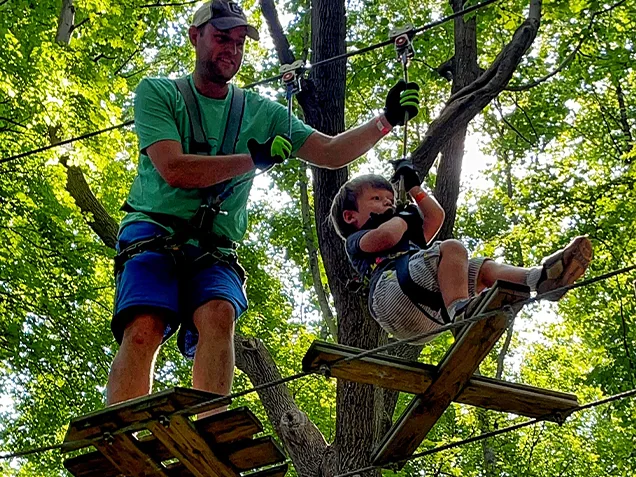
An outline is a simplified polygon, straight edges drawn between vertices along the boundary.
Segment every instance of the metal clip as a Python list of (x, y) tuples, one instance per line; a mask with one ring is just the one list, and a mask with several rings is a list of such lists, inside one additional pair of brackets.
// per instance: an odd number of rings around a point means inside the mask
[(390, 30), (389, 37), (394, 43), (397, 55), (404, 62), (414, 57), (415, 53), (412, 43), (412, 39), (415, 35), (415, 31), (413, 25), (407, 24), (401, 28)]

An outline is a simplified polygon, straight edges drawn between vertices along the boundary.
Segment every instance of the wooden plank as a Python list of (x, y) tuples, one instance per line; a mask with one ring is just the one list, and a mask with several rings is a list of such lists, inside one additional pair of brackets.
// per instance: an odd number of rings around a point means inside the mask
[(241, 472), (274, 464), (281, 462), (285, 460), (285, 455), (283, 451), (270, 435), (253, 440), (245, 441), (241, 441), (226, 447), (224, 453), (227, 452), (228, 458), (232, 465)]
[(247, 407), (241, 407), (221, 413), (216, 414), (194, 422), (194, 426), (202, 437), (207, 440), (211, 438), (215, 444), (223, 444), (234, 441), (252, 438), (254, 434), (258, 433), (263, 431), (262, 425), (256, 416)]
[[(342, 359), (357, 355), (362, 349), (318, 341), (314, 341), (303, 359), (303, 370), (307, 372), (316, 371), (323, 365), (329, 365), (332, 377), (343, 379), (365, 384), (372, 384), (380, 387), (413, 394), (421, 394), (425, 392), (436, 377), (437, 367), (432, 365), (409, 361), (404, 359), (383, 354), (379, 354), (347, 362), (336, 362)], [(456, 402), (498, 411), (512, 413), (534, 418), (549, 416), (555, 412), (555, 416), (547, 419), (556, 421), (568, 415), (579, 405), (576, 395), (473, 375), (455, 400)]]
[[(482, 361), (492, 349), (505, 330), (508, 323), (507, 315), (502, 311), (489, 318), (468, 324), (441, 362), (434, 380), (423, 394), (416, 396), (403, 414), (385, 436), (372, 456), (373, 465), (382, 465), (392, 461), (407, 458), (415, 451), (433, 426), (450, 404), (459, 394)], [(503, 306), (521, 302), (530, 296), (527, 287), (498, 281), (487, 294), (475, 313), (485, 313), (499, 309)]]
[[(211, 445), (221, 445), (236, 441), (247, 439), (251, 440), (254, 434), (262, 431), (262, 425), (253, 413), (247, 407), (241, 407), (204, 418), (193, 423), (200, 435)], [(98, 475), (102, 477), (116, 477), (119, 473), (100, 452), (91, 452), (66, 460), (64, 465), (72, 474), (78, 477), (87, 477), (91, 475)], [(171, 459), (174, 455), (153, 435), (151, 434), (140, 438), (136, 445), (143, 452), (153, 457), (157, 463)], [(172, 476), (172, 472), (192, 474), (186, 469), (179, 470), (179, 466), (171, 465), (167, 474)]]
[[(138, 429), (143, 429), (143, 423), (158, 417), (195, 404), (216, 399), (219, 395), (198, 390), (183, 388), (173, 388), (162, 392), (129, 400), (77, 418), (71, 421), (70, 425), (65, 438), (65, 442), (94, 438), (100, 436), (105, 432), (112, 432), (118, 429), (134, 424), (138, 425)], [(228, 405), (231, 401), (228, 399), (198, 410), (202, 412), (219, 407)], [(67, 452), (81, 448), (86, 446), (69, 444), (61, 452)]]
[(187, 417), (176, 415), (170, 418), (169, 425), (165, 426), (155, 421), (149, 423), (148, 428), (159, 441), (196, 477), (238, 477), (238, 473), (227, 464), (221, 461), (209, 447), (202, 437), (197, 433), (194, 427)]
[(133, 477), (167, 477), (163, 471), (161, 465), (154, 461), (137, 447), (133, 438), (126, 434), (119, 434), (106, 441), (102, 440), (94, 445), (108, 461), (122, 474)]

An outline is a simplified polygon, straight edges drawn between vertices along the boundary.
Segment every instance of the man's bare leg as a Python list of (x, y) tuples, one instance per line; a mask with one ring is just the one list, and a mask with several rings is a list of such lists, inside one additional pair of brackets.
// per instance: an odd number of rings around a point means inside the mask
[[(228, 395), (231, 390), (234, 372), (234, 365), (235, 361), (233, 340), (234, 332), (235, 311), (232, 304), (224, 300), (212, 300), (203, 305), (196, 310), (193, 317), (193, 322), (199, 333), (199, 338), (195, 355), (193, 369), (193, 388), (202, 390), (222, 395)], [(197, 415), (200, 418), (223, 411), (228, 407), (224, 407)]]
[(154, 366), (157, 353), (162, 340), (165, 327), (165, 322), (161, 314), (149, 312), (148, 313), (138, 314), (125, 328), (121, 345), (112, 364), (107, 385), (107, 404), (110, 405), (133, 398), (149, 394), (152, 388)]
[(446, 240), (440, 244), (440, 260), (438, 268), (438, 282), (444, 303), (447, 307), (458, 300), (468, 298), (468, 255), (466, 250), (462, 243), (455, 240)]

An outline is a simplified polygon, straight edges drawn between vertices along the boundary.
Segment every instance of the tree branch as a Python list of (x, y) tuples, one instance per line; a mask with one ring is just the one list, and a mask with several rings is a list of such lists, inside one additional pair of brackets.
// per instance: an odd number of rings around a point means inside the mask
[(72, 34), (74, 21), (75, 9), (73, 2), (75, 0), (62, 0), (62, 8), (58, 22), (58, 27), (55, 41), (60, 44), (68, 45)]
[(261, 9), (275, 46), (279, 60), (281, 64), (292, 64), (295, 60), (295, 56), (291, 50), (290, 45), (284, 32), (279, 20), (275, 5), (273, 0), (260, 0)]
[[(297, 406), (286, 385), (281, 385), (259, 391), (258, 394), (270, 421), (286, 448), (297, 472), (300, 477), (315, 477), (320, 474), (320, 470), (325, 453), (329, 447), (320, 431)], [(235, 336), (234, 343), (236, 358), (236, 366), (247, 375), (254, 386), (282, 379), (281, 376), (269, 352), (259, 339)]]
[(318, 250), (314, 240), (314, 233), (312, 224), (308, 193), (307, 168), (306, 164), (302, 161), (299, 183), (300, 191), (301, 213), (305, 242), (309, 258), (309, 265), (313, 280), (313, 284), (323, 318), (334, 341), (337, 342), (338, 333), (336, 324), (322, 280), (319, 267)]
[(432, 122), (422, 142), (412, 155), (413, 161), (420, 174), (424, 175), (428, 173), (443, 145), (447, 143), (455, 131), (467, 126), (470, 121), (506, 87), (521, 59), (534, 41), (540, 24), (542, 0), (531, 0), (528, 17), (516, 31), (512, 39), (503, 49), (489, 68), (472, 83), (451, 96), (448, 102), (436, 120)]

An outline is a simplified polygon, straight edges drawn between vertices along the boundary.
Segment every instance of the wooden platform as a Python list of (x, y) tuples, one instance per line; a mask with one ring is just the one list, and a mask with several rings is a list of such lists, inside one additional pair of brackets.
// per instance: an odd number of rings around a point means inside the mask
[[(76, 477), (119, 477), (123, 476), (144, 477), (152, 476), (181, 477), (191, 476), (238, 477), (242, 472), (253, 471), (249, 477), (283, 477), (287, 470), (284, 453), (271, 437), (252, 438), (262, 430), (262, 425), (247, 408), (239, 408), (214, 415), (194, 422), (186, 415), (170, 415), (179, 409), (217, 398), (214, 394), (183, 388), (176, 388), (130, 401), (84, 416), (72, 421), (65, 440), (70, 441), (107, 435), (93, 446), (98, 450), (68, 459), (64, 464), (67, 470)], [(118, 433), (117, 430), (126, 427), (134, 428), (126, 433)], [(228, 401), (217, 403), (214, 407), (226, 405)], [(78, 448), (69, 445), (68, 449)]]
[(446, 409), (453, 401), (503, 412), (508, 412), (530, 417), (557, 420), (563, 419), (578, 407), (577, 397), (573, 395), (474, 375), (480, 364), (492, 349), (507, 327), (511, 318), (500, 308), (509, 304), (514, 313), (518, 312), (522, 302), (530, 296), (528, 287), (505, 282), (497, 282), (488, 293), (474, 314), (496, 312), (493, 316), (467, 325), (457, 334), (455, 342), (438, 366), (423, 364), (385, 355), (376, 355), (348, 362), (338, 361), (356, 354), (363, 350), (320, 342), (313, 343), (303, 361), (303, 371), (317, 371), (324, 365), (328, 366), (332, 376), (357, 382), (375, 385), (416, 395), (406, 410), (380, 442), (372, 457), (373, 465), (383, 465), (411, 456)]

